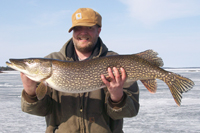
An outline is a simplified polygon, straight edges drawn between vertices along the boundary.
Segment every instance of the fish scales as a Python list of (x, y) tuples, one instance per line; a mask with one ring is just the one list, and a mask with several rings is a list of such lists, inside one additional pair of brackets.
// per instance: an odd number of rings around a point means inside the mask
[[(100, 75), (103, 74), (107, 77), (108, 77), (107, 71), (108, 67), (116, 67), (119, 71), (120, 67), (124, 68), (127, 74), (127, 78), (135, 81), (141, 79), (143, 79), (156, 78), (151, 76), (153, 75), (157, 75), (154, 73), (156, 72), (152, 66), (146, 61), (135, 55), (122, 55), (120, 56), (114, 56), (107, 58), (98, 58), (98, 59), (79, 62), (64, 62), (60, 64), (58, 60), (52, 61), (52, 63), (53, 71), (51, 77), (46, 81), (50, 84), (56, 84), (51, 87), (57, 85), (61, 88), (58, 89), (61, 91), (67, 91), (72, 93), (76, 93), (78, 91), (77, 90), (85, 92), (93, 90), (99, 89), (100, 86), (104, 86)], [(161, 77), (158, 74), (157, 78)], [(156, 73), (159, 74), (159, 72)]]
[(157, 89), (156, 79), (163, 80), (168, 86), (177, 105), (180, 105), (183, 91), (184, 93), (191, 89), (194, 85), (193, 81), (180, 75), (162, 69), (163, 63), (161, 58), (157, 57), (157, 53), (152, 50), (148, 50), (137, 54), (129, 55), (124, 55), (110, 56), (93, 59), (89, 60), (74, 62), (63, 61), (51, 59), (38, 58), (20, 59), (10, 59), (11, 63), (7, 62), (6, 64), (10, 67), (24, 73), (31, 79), (37, 82), (41, 82), (36, 90), (36, 94), (38, 99), (42, 99), (46, 93), (43, 89), (46, 88), (44, 82), (46, 82), (48, 86), (59, 91), (71, 93), (76, 93), (87, 92), (99, 89), (105, 87), (101, 79), (101, 74), (105, 75), (105, 77), (109, 80), (109, 76), (107, 70), (109, 66), (111, 68), (116, 67), (119, 71), (120, 67), (125, 69), (127, 77), (124, 88), (128, 87), (127, 84), (131, 81), (132, 84), (135, 81), (140, 80), (143, 84), (151, 93), (155, 93)]

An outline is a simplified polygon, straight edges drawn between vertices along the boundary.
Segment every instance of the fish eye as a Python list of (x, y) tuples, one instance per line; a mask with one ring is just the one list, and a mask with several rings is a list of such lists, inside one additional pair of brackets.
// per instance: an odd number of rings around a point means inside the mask
[(34, 61), (32, 60), (31, 60), (26, 61), (30, 64)]

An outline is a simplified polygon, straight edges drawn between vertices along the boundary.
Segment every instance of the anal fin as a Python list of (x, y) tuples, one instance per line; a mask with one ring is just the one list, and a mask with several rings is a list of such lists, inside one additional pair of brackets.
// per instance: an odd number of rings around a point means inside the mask
[(150, 93), (155, 93), (157, 89), (157, 83), (156, 79), (151, 79), (147, 80), (141, 80), (141, 81), (143, 84), (147, 89)]

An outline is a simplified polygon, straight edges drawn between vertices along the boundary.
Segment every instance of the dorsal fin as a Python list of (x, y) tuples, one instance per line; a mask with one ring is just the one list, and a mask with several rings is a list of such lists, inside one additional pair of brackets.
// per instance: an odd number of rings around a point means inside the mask
[(158, 54), (158, 53), (150, 49), (151, 50), (147, 50), (143, 52), (135, 54), (137, 55), (144, 59), (148, 61), (152, 64), (157, 66), (162, 67), (164, 64), (161, 58), (157, 56)]

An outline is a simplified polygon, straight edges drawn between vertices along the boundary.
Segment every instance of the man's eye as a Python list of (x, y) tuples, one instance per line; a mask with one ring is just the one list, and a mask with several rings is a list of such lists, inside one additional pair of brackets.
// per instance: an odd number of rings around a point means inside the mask
[(92, 27), (88, 27), (89, 30), (92, 30)]
[(74, 30), (80, 30), (82, 28), (78, 27), (74, 27)]

